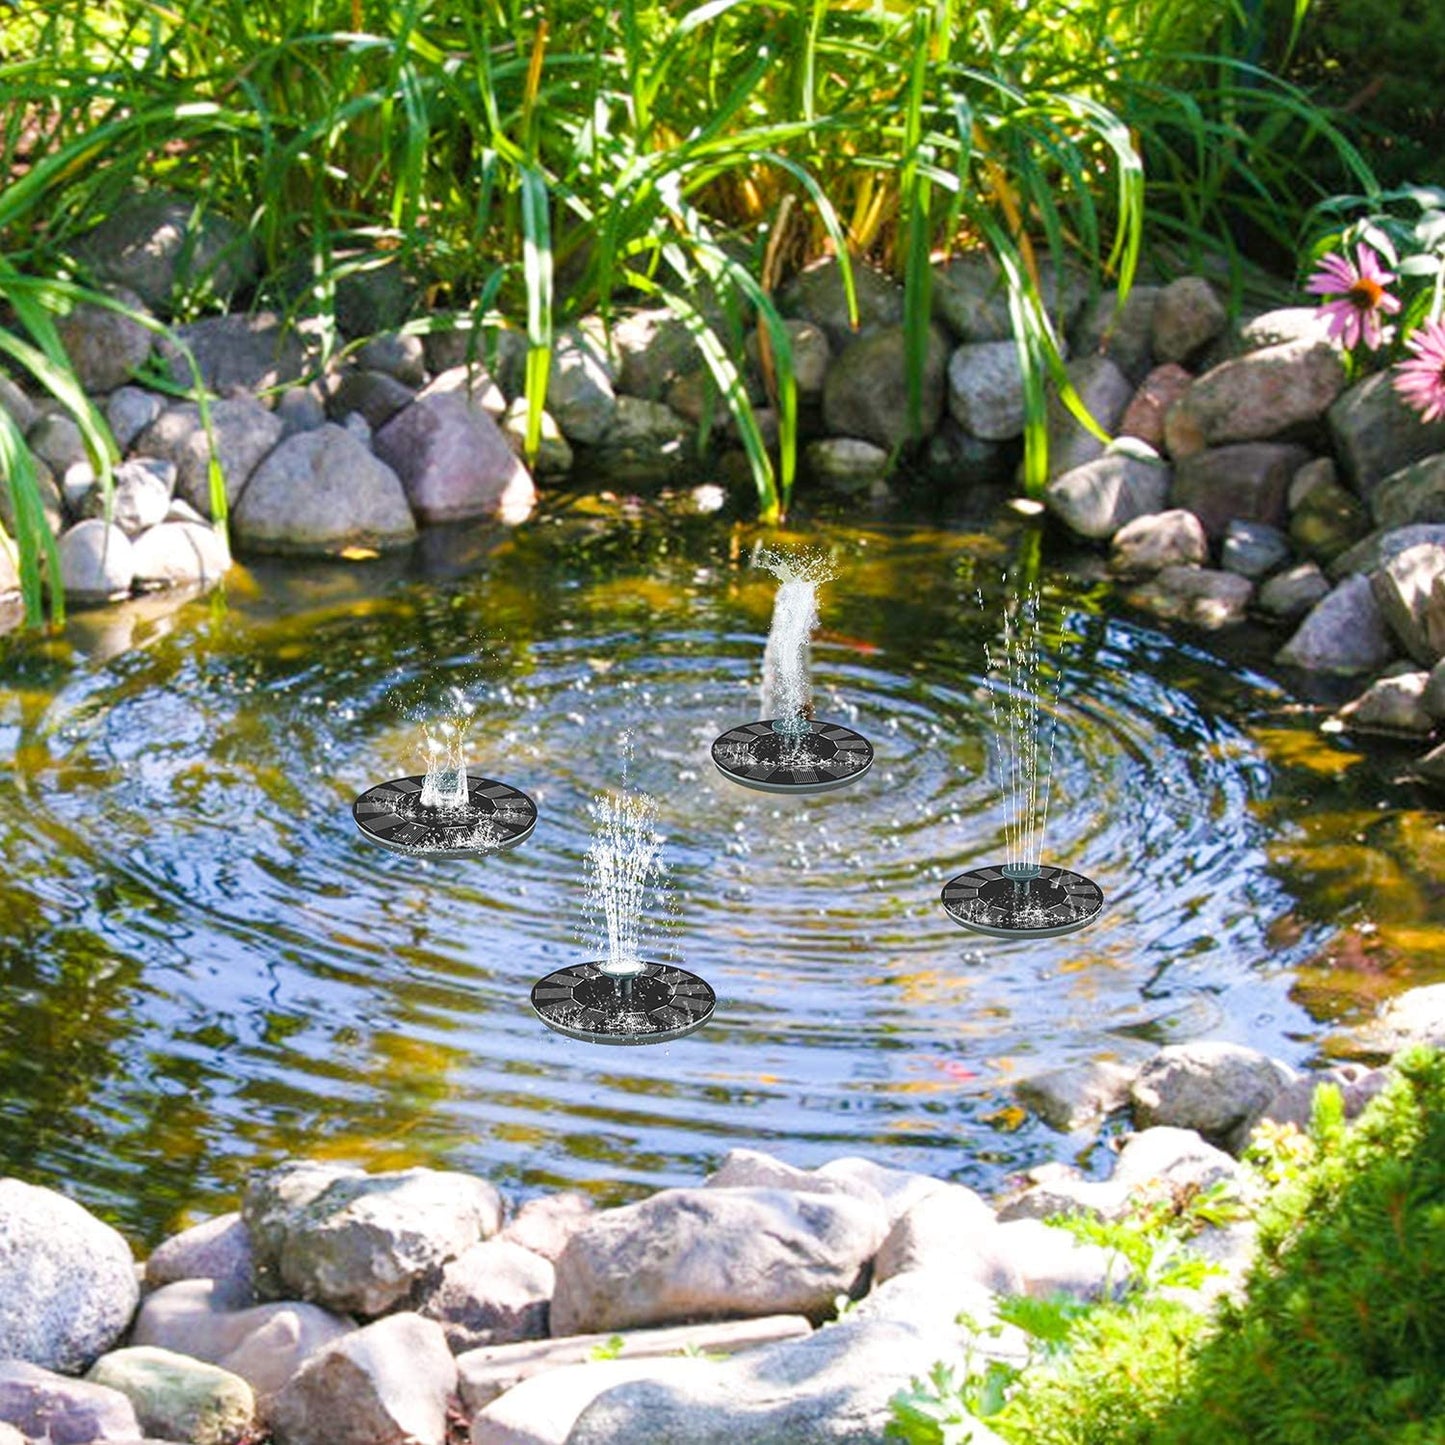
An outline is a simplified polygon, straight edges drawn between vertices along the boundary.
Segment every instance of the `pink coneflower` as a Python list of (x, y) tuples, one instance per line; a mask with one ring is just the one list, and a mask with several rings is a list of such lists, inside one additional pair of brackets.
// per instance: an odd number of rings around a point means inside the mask
[(1341, 339), (1346, 349), (1352, 349), (1362, 342), (1370, 349), (1378, 348), (1382, 341), (1381, 315), (1398, 313), (1401, 303), (1383, 288), (1397, 279), (1393, 273), (1384, 270), (1376, 253), (1366, 244), (1356, 246), (1356, 259), (1353, 263), (1344, 253), (1329, 253), (1320, 260), (1319, 268), (1305, 285), (1308, 292), (1333, 298), (1320, 306), (1319, 313), (1330, 318), (1328, 335), (1331, 340)]
[(1415, 355), (1397, 365), (1393, 384), (1395, 389), (1408, 405), (1419, 412), (1423, 422), (1430, 422), (1445, 416), (1445, 319), (1424, 323), (1406, 342), (1406, 347)]

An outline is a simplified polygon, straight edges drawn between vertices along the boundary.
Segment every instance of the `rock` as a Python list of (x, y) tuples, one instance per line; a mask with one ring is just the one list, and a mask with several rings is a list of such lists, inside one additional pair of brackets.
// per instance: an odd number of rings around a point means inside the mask
[(996, 1312), (997, 1298), (991, 1290), (973, 1278), (935, 1270), (914, 1269), (893, 1276), (876, 1286), (848, 1312), (849, 1320), (882, 1320), (923, 1328), (941, 1328), (956, 1324), (962, 1327), (968, 1353), (976, 1365), (995, 1359), (1023, 1365), (1028, 1358), (1028, 1339), (1021, 1331), (1000, 1321)]
[[(561, 476), (570, 472), (574, 462), (573, 451), (550, 413), (544, 410), (541, 415), (540, 443), (535, 461), (535, 470), (539, 476)], [(514, 453), (525, 460), (525, 451), (528, 415), (528, 403), (526, 397), (519, 397), (510, 404), (501, 422), (503, 434)]]
[[(464, 317), (458, 326), (427, 332), (422, 339), (427, 367), (433, 373), (440, 374), (459, 367), (478, 366), (488, 371), (509, 395), (521, 391), (528, 345), (525, 333), (498, 328), (472, 328), (469, 317)], [(434, 313), (430, 323), (437, 324), (439, 317)]]
[[(1007, 340), (1014, 334), (1003, 273), (992, 255), (982, 250), (959, 255), (934, 265), (931, 291), (934, 317), (963, 342)], [(1057, 335), (1064, 338), (1074, 331), (1087, 298), (1087, 284), (1075, 266), (1055, 267), (1050, 257), (1044, 256), (1038, 262), (1039, 293)]]
[(447, 1410), (457, 1386), (456, 1366), (439, 1325), (410, 1312), (390, 1315), (333, 1343), (310, 1358), (276, 1396), (269, 1418), (279, 1445), (445, 1445), (447, 1438)]
[(346, 338), (370, 337), (397, 329), (416, 311), (421, 301), (422, 287), (393, 253), (374, 252), (333, 253), (333, 260), (346, 263), (348, 268), (336, 277), (334, 303), (338, 328)]
[(1302, 340), (1253, 351), (1215, 367), (1197, 379), (1164, 418), (1167, 450), (1177, 459), (1208, 447), (1270, 438), (1317, 422), (1344, 388), (1345, 374), (1341, 355), (1331, 343)]
[(998, 1201), (997, 1217), (1000, 1222), (1028, 1219), (1046, 1221), (1057, 1216), (1081, 1216), (1117, 1222), (1129, 1213), (1135, 1202), (1126, 1186), (1114, 1180), (1087, 1180), (1076, 1167), (1056, 1162), (1049, 1162), (1026, 1170), (1018, 1179), (1016, 1188)]
[(1151, 321), (1151, 344), (1154, 357), (1161, 362), (1183, 362), (1206, 346), (1224, 330), (1227, 320), (1226, 310), (1208, 280), (1195, 276), (1184, 276), (1170, 283), (1161, 289), (1154, 306)]
[(1376, 524), (1381, 529), (1393, 529), (1415, 524), (1445, 524), (1445, 451), (1398, 470), (1380, 481), (1370, 496), (1370, 510)]
[(1311, 561), (1299, 563), (1272, 576), (1261, 584), (1255, 599), (1257, 608), (1273, 620), (1280, 622), (1295, 622), (1301, 618), (1330, 592), (1330, 584), (1317, 564)]
[[(136, 458), (114, 467), (109, 520), (132, 539), (163, 521), (169, 509), (176, 482), (177, 470), (172, 463), (158, 459)], [(84, 469), (90, 484), (78, 498), (78, 505), (72, 505), (72, 511), (80, 518), (105, 518), (107, 500), (87, 463)], [(67, 474), (66, 491), (71, 489), (71, 478)]]
[(155, 189), (125, 199), (108, 217), (82, 237), (76, 248), (101, 278), (130, 289), (161, 314), (169, 316), (173, 302), (179, 295), (198, 295), (225, 300), (250, 285), (256, 275), (257, 263), (253, 247), (245, 229), (220, 214), (203, 208), (195, 200)]
[(1066, 1231), (1026, 1217), (1002, 1223), (982, 1238), (973, 1267), (976, 1277), (997, 1293), (1024, 1294), (1037, 1299), (1063, 1294), (1082, 1300), (1094, 1300), (1121, 1293), (1128, 1284), (1132, 1271), (1121, 1253), (1097, 1245), (1082, 1243)]
[[(1095, 355), (1067, 362), (1066, 370), (1085, 407), (1106, 434), (1114, 435), (1133, 394), (1133, 387), (1124, 374), (1109, 358)], [(1049, 475), (1054, 478), (1104, 454), (1106, 445), (1082, 426), (1068, 410), (1056, 392), (1051, 388), (1047, 407)]]
[(164, 397), (136, 386), (123, 385), (114, 390), (106, 400), (105, 415), (118, 448), (124, 454), (139, 435), (158, 418), (166, 404)]
[(385, 425), (374, 437), (374, 452), (398, 473), (417, 518), (426, 523), (487, 516), (511, 525), (526, 519), (535, 503), (535, 488), (526, 467), (512, 452), (499, 428), (487, 413), (453, 392), (422, 396)]
[[(1161, 289), (1157, 286), (1135, 285), (1130, 290), (1123, 306), (1119, 306), (1117, 290), (1104, 291), (1086, 308), (1073, 335), (1074, 350), (1082, 356), (1098, 351), (1109, 357), (1130, 380), (1147, 386), (1154, 373), (1150, 373), (1152, 320)], [(1132, 436), (1142, 433), (1129, 431)]]
[(1367, 576), (1353, 574), (1339, 583), (1308, 613), (1290, 640), (1276, 655), (1276, 663), (1319, 672), (1349, 674), (1378, 671), (1395, 653)]
[(849, 345), (828, 369), (823, 392), (823, 418), (826, 429), (838, 436), (862, 438), (890, 451), (933, 431), (942, 412), (948, 355), (946, 341), (937, 327), (929, 330), (921, 377), (921, 410), (917, 435), (910, 426), (907, 383), (908, 347), (903, 326), (882, 326)]
[(236, 1291), (218, 1280), (190, 1279), (163, 1286), (147, 1296), (136, 1319), (131, 1343), (175, 1351), (215, 1365), (247, 1381), (263, 1407), (313, 1353), (356, 1329), (353, 1321), (306, 1302), (286, 1301), (235, 1309), (230, 1307)]
[[(89, 393), (106, 393), (124, 385), (147, 363), (152, 349), (153, 333), (147, 326), (124, 311), (97, 304), (80, 303), (69, 314), (57, 319), (56, 330), (82, 388)], [(113, 299), (131, 312), (145, 314), (145, 304), (134, 292), (121, 289), (114, 293)]]
[(713, 1355), (731, 1354), (811, 1334), (813, 1328), (803, 1316), (789, 1315), (629, 1332), (625, 1334), (593, 1334), (480, 1348), (457, 1356), (460, 1392), (463, 1406), (469, 1413), (479, 1411), (524, 1380), (568, 1366), (594, 1361), (599, 1352), (634, 1364), (688, 1351)]
[(1434, 730), (1434, 719), (1424, 704), (1424, 695), (1429, 676), (1428, 672), (1418, 671), (1376, 679), (1359, 697), (1340, 709), (1336, 716), (1338, 723), (1355, 732), (1426, 737)]
[(1424, 782), (1445, 787), (1445, 743), (1441, 743), (1417, 760), (1414, 773)]
[(874, 1263), (873, 1279), (876, 1285), (913, 1270), (953, 1272), (970, 1253), (977, 1239), (997, 1226), (993, 1211), (978, 1194), (964, 1186), (951, 1184), (926, 1194), (898, 1217), (883, 1240)]
[(1044, 500), (1049, 509), (1078, 535), (1098, 539), (1108, 538), (1135, 519), (1161, 511), (1170, 488), (1170, 469), (1160, 462), (1141, 459), (1122, 452), (1109, 452), (1054, 478), (1045, 488)]
[[(854, 329), (849, 317), (841, 267), (835, 257), (827, 257), (810, 265), (790, 281), (781, 293), (781, 307), (788, 315), (811, 322), (824, 332), (834, 353), (841, 353), (851, 342), (881, 327), (897, 325), (903, 320), (903, 291), (895, 282), (870, 266), (853, 262), (851, 269), (858, 306), (858, 329)], [(935, 308), (939, 305), (935, 290)]]
[(495, 1237), (474, 1245), (440, 1267), (438, 1276), (413, 1293), (413, 1306), (418, 1313), (441, 1324), (453, 1354), (485, 1346), (544, 1338), (548, 1335), (548, 1308), (556, 1277), (552, 1262), (516, 1244)]
[(1145, 1065), (1132, 1089), (1135, 1123), (1144, 1128), (1161, 1124), (1193, 1130), (1211, 1142), (1225, 1144), (1248, 1118), (1297, 1076), (1291, 1068), (1251, 1048), (1218, 1041), (1196, 1041), (1188, 1044), (1167, 1046)]
[(256, 468), (236, 504), (232, 522), (238, 543), (257, 551), (309, 555), (333, 555), (349, 547), (392, 548), (410, 543), (417, 531), (403, 486), (396, 473), (341, 427), (329, 423), (314, 431), (302, 432), (283, 440)]
[[(223, 476), (228, 503), (233, 503), (261, 460), (271, 451), (281, 437), (283, 422), (251, 397), (239, 397), (212, 403), (209, 409), (216, 456)], [(196, 404), (187, 403), (167, 409), (136, 441), (136, 449), (143, 454), (173, 463), (177, 469), (176, 493), (207, 518), (211, 516), (209, 466), (212, 450)]]
[[(66, 514), (61, 489), (48, 465), (41, 459), (32, 455), (31, 460), (43, 518), (52, 535), (58, 536), (66, 524)], [(0, 473), (0, 522), (12, 540), (16, 534), (16, 518), (9, 479)], [(81, 464), (88, 469), (89, 462)]]
[(291, 387), (282, 393), (275, 406), (275, 414), (282, 423), (284, 436), (315, 430), (325, 424), (327, 417), (325, 405), (319, 394), (320, 388), (316, 383), (308, 386)]
[(1445, 659), (1441, 659), (1432, 669), (1428, 675), (1426, 686), (1421, 696), (1421, 703), (1430, 717), (1436, 721), (1445, 721)]
[(818, 1176), (839, 1180), (857, 1187), (863, 1198), (870, 1199), (874, 1193), (882, 1199), (890, 1227), (917, 1202), (931, 1194), (952, 1187), (946, 1181), (919, 1172), (887, 1167), (861, 1156), (845, 1156), (827, 1162), (813, 1172)]
[(426, 382), (426, 362), (424, 345), (420, 336), (394, 331), (371, 336), (357, 352), (357, 365), (364, 370), (388, 374), (409, 387), (420, 387)]
[(1236, 519), (1228, 522), (1221, 548), (1221, 568), (1252, 580), (1262, 579), (1291, 556), (1289, 539), (1281, 530), (1263, 523)]
[(80, 429), (70, 416), (57, 412), (48, 412), (39, 416), (27, 433), (27, 442), (32, 452), (57, 476), (62, 476), (73, 465), (90, 461)]
[(1000, 443), (984, 441), (966, 432), (949, 416), (945, 416), (938, 431), (929, 439), (919, 460), (919, 469), (925, 478), (947, 489), (956, 488), (963, 479), (970, 486), (1008, 485), (1016, 474), (1020, 450), (1019, 442)]
[(1445, 524), (1417, 524), (1400, 528), (1374, 530), (1333, 560), (1327, 568), (1328, 574), (1337, 580), (1352, 573), (1373, 573), (1388, 560), (1409, 548), (1425, 543), (1445, 544)]
[(229, 549), (219, 533), (209, 523), (164, 522), (141, 534), (132, 545), (133, 584), (141, 590), (191, 586), (208, 588), (219, 582), (232, 565)]
[(550, 1325), (554, 1335), (733, 1316), (798, 1313), (819, 1319), (831, 1314), (837, 1294), (857, 1292), (888, 1227), (882, 1209), (852, 1198), (772, 1189), (666, 1189), (634, 1205), (600, 1212), (572, 1237), (558, 1262)]
[(662, 485), (673, 479), (689, 459), (691, 430), (667, 405), (628, 395), (620, 395), (609, 426), (601, 442), (588, 453), (588, 466), (611, 484), (624, 487), (648, 487)]
[(1321, 485), (1336, 485), (1338, 481), (1336, 466), (1332, 457), (1323, 456), (1314, 458), (1299, 468), (1291, 479), (1286, 496), (1287, 507), (1292, 516), (1312, 490)]
[(0, 407), (10, 418), (22, 434), (27, 433), (39, 417), (35, 404), (21, 387), (8, 375), (0, 373)]
[(1302, 1076), (1280, 1090), (1242, 1129), (1246, 1141), (1258, 1124), (1265, 1121), (1278, 1125), (1291, 1125), (1303, 1132), (1307, 1131), (1311, 1120), (1316, 1093), (1326, 1083), (1339, 1090), (1346, 1120), (1355, 1120), (1389, 1082), (1390, 1072), (1382, 1068), (1368, 1068), (1358, 1064), (1342, 1064)]
[(1330, 319), (1313, 306), (1276, 308), (1248, 319), (1239, 327), (1239, 342), (1244, 352), (1253, 352), (1292, 343), (1316, 343), (1329, 341)]
[(182, 1354), (151, 1347), (134, 1347), (110, 1352), (99, 1359), (86, 1376), (91, 1382), (120, 1392), (130, 1400), (141, 1428), (149, 1435), (187, 1441), (191, 1445), (238, 1445), (255, 1426), (255, 1403), (251, 1387), (240, 1377)]
[(890, 456), (886, 450), (869, 442), (854, 438), (834, 437), (809, 443), (805, 451), (807, 467), (820, 484), (845, 495), (861, 492), (886, 479), (890, 468)]
[(195, 382), (186, 354), (188, 350), (200, 374), (203, 387), (223, 396), (267, 392), (295, 384), (320, 367), (320, 337), (312, 324), (289, 325), (271, 311), (205, 317), (177, 327), (156, 345), (176, 386), (189, 389)]
[(1394, 390), (1390, 369), (1367, 376), (1344, 392), (1329, 410), (1328, 419), (1335, 452), (1347, 480), (1360, 496), (1368, 501), (1381, 481), (1411, 464), (1445, 450), (1445, 418), (1425, 424)]
[(1244, 622), (1254, 591), (1253, 582), (1237, 573), (1192, 566), (1167, 566), (1128, 593), (1126, 601), (1161, 618), (1179, 621), (1211, 630)]
[(590, 444), (600, 443), (612, 425), (618, 402), (605, 350), (583, 332), (575, 330), (558, 335), (552, 355), (547, 394), (547, 407), (560, 431), (569, 441)]
[(588, 1196), (572, 1192), (541, 1195), (524, 1204), (496, 1237), (522, 1247), (555, 1264), (572, 1235), (595, 1214), (595, 1206)]
[(249, 1234), (239, 1212), (232, 1212), (204, 1221), (164, 1240), (146, 1260), (144, 1279), (147, 1289), (152, 1291), (180, 1280), (204, 1279), (216, 1282), (218, 1297), (235, 1306), (250, 1304), (254, 1296), (253, 1255)]
[(1165, 442), (1165, 416), (1188, 391), (1194, 380), (1190, 373), (1176, 363), (1165, 363), (1149, 372), (1133, 395), (1119, 423), (1118, 431), (1121, 436), (1133, 436), (1145, 442), (1157, 451), (1163, 450)]
[[(795, 383), (800, 403), (821, 399), (825, 379), (832, 356), (832, 349), (823, 328), (810, 321), (790, 317), (784, 321), (789, 339)], [(749, 332), (746, 343), (746, 353), (751, 365), (761, 371), (761, 350), (758, 328)]]
[(1366, 532), (1370, 524), (1368, 511), (1355, 495), (1334, 481), (1321, 478), (1313, 483), (1291, 510), (1289, 531), (1292, 542), (1306, 556), (1323, 565), (1328, 564), (1345, 551)]
[(0, 1422), (0, 1445), (28, 1445), (27, 1438), (23, 1435), (13, 1426), (7, 1423)]
[(1286, 496), (1291, 476), (1309, 456), (1301, 447), (1276, 443), (1252, 442), (1212, 448), (1186, 457), (1175, 466), (1169, 501), (1196, 513), (1211, 539), (1221, 538), (1232, 520), (1258, 521), (1279, 528), (1287, 523)]
[(974, 436), (989, 440), (1006, 440), (1021, 436), (1023, 429), (1023, 387), (1016, 346), (1012, 340), (966, 343), (953, 352), (947, 368), (947, 400), (949, 412), (963, 429)]
[[(922, 1328), (886, 1319), (847, 1320), (802, 1340), (788, 1341), (723, 1362), (681, 1361), (665, 1373), (605, 1388), (584, 1408), (564, 1438), (571, 1445), (633, 1445), (637, 1442), (687, 1441), (689, 1445), (800, 1445), (814, 1441), (880, 1442), (892, 1416), (891, 1398), (959, 1347), (958, 1332), (950, 1327)], [(1000, 1445), (996, 1436), (980, 1423), (959, 1424), (959, 1437), (977, 1445)], [(494, 1437), (474, 1432), (473, 1445), (492, 1445)]]
[(62, 582), (68, 599), (77, 604), (93, 604), (109, 602), (130, 594), (134, 576), (133, 551), (131, 541), (120, 528), (98, 519), (90, 519), (78, 523), (60, 536), (59, 545)]
[(332, 417), (340, 419), (353, 412), (361, 415), (373, 430), (379, 429), (416, 399), (414, 390), (389, 373), (370, 370), (357, 370), (345, 373), (330, 399), (329, 410)]
[[(636, 311), (619, 319), (612, 328), (610, 339), (611, 354), (617, 359), (611, 377), (618, 391), (645, 400), (660, 402), (678, 381), (703, 366), (701, 354), (685, 324), (665, 306)], [(739, 349), (729, 335), (723, 341), (730, 354), (736, 355)], [(590, 331), (594, 345), (604, 340), (598, 327)], [(715, 324), (721, 319), (716, 316), (707, 318)]]
[[(64, 1373), (79, 1373), (114, 1343), (129, 1324), (139, 1296), (130, 1250), (119, 1233), (61, 1194), (10, 1178), (0, 1179), (0, 1317), (0, 1358), (11, 1358)], [(0, 1410), (0, 1418), (14, 1419)]]
[(478, 366), (460, 366), (439, 373), (418, 395), (419, 399), (444, 395), (455, 395), (498, 422), (507, 410), (507, 399), (500, 383), (485, 368)]
[(17, 1359), (0, 1359), (0, 1419), (19, 1428), (28, 1439), (52, 1445), (139, 1445), (143, 1436), (131, 1402), (118, 1391), (56, 1374)]
[(1354, 1030), (1356, 1041), (1365, 1052), (1378, 1055), (1391, 1055), (1411, 1046), (1424, 1045), (1436, 1048), (1445, 1047), (1445, 982), (1408, 989), (1384, 1003), (1375, 1019)]
[(1229, 1153), (1206, 1142), (1194, 1129), (1160, 1125), (1144, 1129), (1129, 1136), (1123, 1145), (1110, 1182), (1122, 1187), (1131, 1198), (1152, 1186), (1167, 1186), (1168, 1191), (1175, 1194), (1184, 1190), (1203, 1191), (1223, 1181), (1241, 1181), (1241, 1168)]
[(1403, 550), (1384, 561), (1371, 578), (1372, 588), (1382, 616), (1405, 652), (1427, 670), (1445, 655), (1445, 544), (1424, 542)]
[(374, 1174), (339, 1165), (299, 1161), (251, 1176), (241, 1209), (255, 1249), (257, 1290), (273, 1297), (281, 1288), (340, 1311), (374, 1315), (402, 1301), (427, 1271), (454, 1257), (500, 1228), (501, 1200), (492, 1184), (475, 1176), (420, 1168)]
[(803, 1170), (761, 1151), (744, 1148), (735, 1148), (728, 1151), (721, 1166), (704, 1180), (703, 1188), (748, 1188), (777, 1189), (860, 1198), (871, 1207), (884, 1208), (882, 1198), (872, 1186), (856, 1178), (830, 1176), (815, 1170)]
[(1053, 1069), (1020, 1081), (1014, 1088), (1015, 1098), (1052, 1128), (1067, 1133), (1093, 1125), (1128, 1102), (1131, 1087), (1139, 1068), (1104, 1059), (1094, 1059)]
[(1110, 569), (1124, 576), (1150, 574), (1168, 566), (1202, 566), (1208, 559), (1208, 542), (1201, 524), (1193, 513), (1183, 509), (1173, 509), (1163, 512), (1153, 512), (1134, 517), (1116, 532), (1111, 540)]

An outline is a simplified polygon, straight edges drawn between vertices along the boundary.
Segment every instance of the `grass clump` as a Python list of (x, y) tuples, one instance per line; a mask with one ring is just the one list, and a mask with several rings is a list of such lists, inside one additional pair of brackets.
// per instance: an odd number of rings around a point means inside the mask
[(966, 1440), (965, 1426), (930, 1423), (919, 1396), (942, 1418), (967, 1406), (1003, 1439), (1034, 1445), (1307, 1445), (1418, 1445), (1445, 1440), (1445, 1054), (1418, 1049), (1395, 1060), (1396, 1077), (1353, 1127), (1346, 1127), (1338, 1090), (1321, 1088), (1308, 1141), (1287, 1130), (1253, 1160), (1269, 1191), (1258, 1212), (1259, 1249), (1242, 1298), (1225, 1300), (1212, 1319), (1164, 1297), (1148, 1285), (1131, 1297), (1090, 1307), (1074, 1317), (1061, 1344), (1050, 1345), (990, 1398), (979, 1389), (979, 1375), (935, 1380), (895, 1402), (896, 1435), (917, 1445)]

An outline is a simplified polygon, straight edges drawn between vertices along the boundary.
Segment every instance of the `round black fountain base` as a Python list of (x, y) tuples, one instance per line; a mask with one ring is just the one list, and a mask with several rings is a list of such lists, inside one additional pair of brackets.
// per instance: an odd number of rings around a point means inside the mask
[(841, 724), (804, 719), (796, 720), (763, 720), (735, 727), (720, 735), (711, 746), (712, 759), (721, 774), (735, 784), (762, 791), (786, 794), (816, 794), (843, 787), (862, 777), (872, 765), (874, 754), (871, 744), (859, 733)]
[(666, 1042), (684, 1037), (704, 1024), (714, 1011), (717, 996), (700, 976), (670, 965), (644, 963), (639, 973), (619, 976), (607, 973), (595, 962), (567, 966), (544, 977), (531, 990), (532, 1007), (547, 1027), (576, 1040), (609, 1045), (638, 1045)]
[(520, 844), (534, 831), (539, 816), (534, 801), (516, 788), (467, 769), (467, 804), (445, 809), (421, 805), (424, 776), (411, 776), (376, 785), (358, 797), (352, 807), (353, 818), (364, 837), (396, 852), (441, 857), (466, 857), (494, 852)]
[(1039, 938), (1061, 935), (1081, 929), (1093, 921), (1103, 906), (1103, 893), (1094, 882), (1081, 874), (1044, 864), (1032, 869), (1000, 865), (971, 869), (952, 878), (942, 889), (942, 902), (950, 917), (959, 925), (976, 932), (1004, 938)]

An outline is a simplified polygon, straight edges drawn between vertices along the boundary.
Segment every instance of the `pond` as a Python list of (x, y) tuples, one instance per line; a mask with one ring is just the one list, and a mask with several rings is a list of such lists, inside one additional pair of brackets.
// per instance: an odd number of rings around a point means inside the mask
[[(1019, 1166), (1083, 1149), (1022, 1115), (1011, 1084), (1046, 1067), (1205, 1035), (1247, 1042), (1298, 1064), (1320, 1057), (1340, 1023), (1396, 989), (1445, 976), (1445, 825), (1388, 748), (1370, 754), (1318, 732), (1322, 713), (1269, 674), (1265, 639), (1173, 636), (1123, 610), (1092, 559), (1044, 554), (1024, 523), (828, 524), (788, 539), (834, 556), (813, 657), (816, 710), (869, 736), (878, 760), (858, 784), (812, 799), (750, 793), (721, 779), (708, 758), (713, 737), (754, 716), (775, 580), (751, 560), (762, 535), (710, 520), (660, 526), (579, 501), (505, 539), (485, 531), (432, 534), (414, 553), (359, 565), (260, 567), (162, 620), (82, 615), (61, 639), (0, 638), (0, 1171), (61, 1187), (148, 1242), (189, 1214), (231, 1209), (248, 1169), (303, 1154), (389, 1168), (424, 1163), (485, 1173), (513, 1197), (569, 1186), (615, 1201), (697, 1177), (737, 1143), (767, 1148), (804, 1167), (853, 1152), (988, 1187)], [(1000, 854), (1005, 816), (989, 764), (985, 645), (996, 642), (1006, 571), (1024, 569), (1069, 622), (1045, 859), (1087, 874), (1104, 888), (1105, 910), (1087, 931), (1019, 942), (964, 933), (939, 906), (944, 881)], [(659, 945), (717, 990), (716, 1016), (691, 1038), (647, 1048), (607, 1050), (547, 1032), (527, 1001), (537, 977), (588, 956), (581, 931), (590, 799), (622, 781), (622, 737), (634, 737), (630, 783), (657, 798), (673, 899)], [(524, 846), (487, 858), (419, 860), (369, 846), (352, 825), (350, 801), (373, 782), (420, 770), (418, 719), (454, 685), (476, 706), (471, 760), (533, 796), (542, 821)]]

